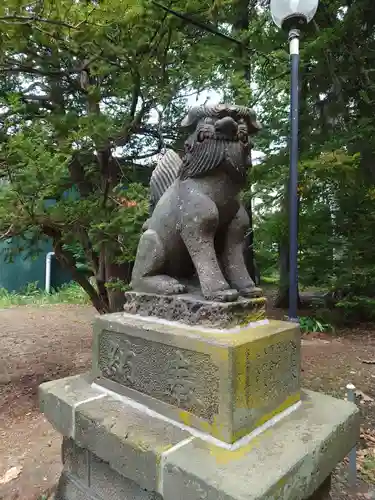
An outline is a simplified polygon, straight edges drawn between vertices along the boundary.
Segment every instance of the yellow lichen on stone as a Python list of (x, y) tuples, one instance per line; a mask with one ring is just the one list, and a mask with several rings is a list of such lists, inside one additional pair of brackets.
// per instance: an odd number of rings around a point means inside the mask
[(254, 423), (250, 427), (241, 429), (234, 433), (234, 442), (240, 439), (254, 431), (258, 428), (265, 424), (270, 420), (300, 401), (301, 396), (300, 391), (288, 397), (276, 408), (270, 412), (266, 413)]
[(254, 437), (250, 442), (242, 446), (237, 449), (233, 450), (226, 449), (204, 441), (200, 440), (195, 441), (195, 446), (198, 446), (202, 448), (206, 448), (209, 452), (215, 459), (217, 465), (225, 465), (231, 462), (238, 461), (240, 460), (253, 450), (255, 448), (261, 446), (262, 440), (268, 436), (272, 432), (272, 429), (268, 429), (258, 436)]
[[(267, 363), (272, 362), (276, 380), (279, 375), (280, 383), (291, 375), (286, 366), (282, 356), (290, 356), (290, 351), (286, 349), (284, 354), (279, 355), (279, 358), (272, 359), (266, 350), (277, 345), (286, 345), (295, 339), (295, 331), (291, 330), (287, 330), (277, 335), (263, 336), (251, 342), (246, 343), (234, 349), (234, 399), (236, 408), (257, 408), (262, 407), (266, 387), (269, 383), (267, 370), (262, 370), (262, 365)], [(276, 360), (280, 359), (277, 365)], [(254, 371), (259, 367), (258, 371)]]

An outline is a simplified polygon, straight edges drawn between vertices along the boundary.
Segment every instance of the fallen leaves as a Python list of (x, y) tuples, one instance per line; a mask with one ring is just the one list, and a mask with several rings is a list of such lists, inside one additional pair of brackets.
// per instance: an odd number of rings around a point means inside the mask
[(362, 475), (367, 477), (367, 479), (373, 483), (375, 482), (375, 448), (367, 449), (359, 450), (357, 454), (357, 469)]
[(371, 482), (375, 482), (375, 430), (367, 430), (361, 429), (361, 440), (365, 442), (366, 448), (357, 450), (357, 470), (362, 474), (368, 478)]
[[(357, 389), (355, 392), (356, 403), (362, 405), (375, 402), (374, 401), (374, 398), (373, 398), (367, 394), (362, 391)], [(346, 400), (348, 400), (347, 394), (344, 398)]]
[(369, 402), (374, 402), (374, 399), (360, 390), (356, 390), (355, 393), (356, 397), (360, 404), (371, 403)]
[(20, 466), (15, 466), (11, 468), (1, 477), (0, 478), (0, 485), (2, 485), (6, 484), (15, 479), (18, 478), (22, 471), (22, 467)]
[(370, 365), (375, 365), (375, 359), (367, 359), (369, 360), (358, 358), (358, 360), (362, 363)]

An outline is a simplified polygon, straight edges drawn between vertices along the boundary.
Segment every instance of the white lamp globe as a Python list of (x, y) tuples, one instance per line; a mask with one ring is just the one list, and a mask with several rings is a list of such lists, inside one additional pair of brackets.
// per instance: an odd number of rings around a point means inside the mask
[[(313, 19), (318, 7), (319, 0), (271, 0), (270, 5), (271, 14), (274, 22), (279, 27), (289, 27), (298, 28), (298, 25), (309, 23)], [(296, 26), (291, 26), (294, 22)]]

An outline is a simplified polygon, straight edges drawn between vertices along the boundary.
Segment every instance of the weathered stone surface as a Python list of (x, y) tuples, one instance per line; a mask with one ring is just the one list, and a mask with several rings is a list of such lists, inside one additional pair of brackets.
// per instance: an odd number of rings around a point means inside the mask
[[(355, 405), (320, 394), (304, 391), (300, 408), (243, 446), (233, 451), (216, 446), (210, 441), (199, 439), (156, 417), (129, 406), (128, 400), (121, 401), (112, 397), (110, 393), (102, 398), (79, 404), (72, 398), (64, 400), (75, 417), (76, 441), (65, 440), (63, 450), (64, 471), (59, 484), (57, 500), (89, 500), (127, 498), (137, 500), (235, 500), (326, 500), (327, 485), (321, 486), (335, 467), (354, 446), (359, 436), (359, 412)], [(64, 386), (72, 386), (72, 378), (44, 386), (44, 393), (51, 391), (57, 401), (64, 396)], [(81, 377), (81, 382), (75, 381), (77, 388), (92, 389), (85, 378)], [(51, 406), (47, 404), (46, 408), (54, 418)]]
[[(218, 368), (211, 360), (209, 354), (180, 348), (140, 338), (136, 339), (125, 334), (114, 333), (110, 331), (103, 331), (99, 339), (99, 367), (104, 377), (168, 404), (191, 411), (196, 416), (211, 421), (218, 412), (219, 396), (219, 379)], [(124, 366), (120, 367), (121, 359)]]
[(306, 391), (303, 396), (301, 408), (297, 410), (270, 429), (254, 439), (247, 445), (235, 451), (227, 451), (201, 440), (196, 439), (168, 456), (164, 462), (163, 489), (164, 500), (175, 500), (177, 491), (181, 500), (296, 500), (326, 498), (312, 496), (315, 492), (320, 495), (327, 494), (326, 485), (319, 489), (329, 475), (355, 444), (359, 436), (359, 412), (355, 405), (323, 395)]
[[(128, 478), (134, 480), (141, 486), (152, 491), (157, 489), (157, 471), (161, 454), (189, 436), (187, 432), (165, 421), (152, 419), (149, 415), (129, 406), (124, 406), (121, 402), (110, 397), (103, 391), (92, 388), (87, 377), (83, 376), (77, 376), (46, 383), (40, 386), (41, 406), (46, 417), (60, 433), (67, 437), (71, 437), (79, 447), (84, 448), (95, 454), (101, 459), (109, 463), (111, 468)], [(83, 479), (84, 464), (80, 463), (73, 466), (71, 461), (72, 472)], [(83, 398), (82, 392), (92, 396)], [(64, 407), (63, 413), (59, 410)]]
[[(64, 470), (62, 478), (59, 483), (56, 499), (63, 500), (72, 500), (77, 498), (83, 498), (93, 500), (122, 500), (126, 499), (137, 500), (162, 500), (161, 494), (152, 491), (148, 491), (139, 487), (136, 483), (119, 474), (112, 469), (108, 463), (104, 462), (87, 450), (80, 448), (71, 440), (65, 439), (63, 447), (64, 453)], [(331, 477), (329, 476), (321, 485), (307, 500), (330, 500), (330, 495)], [(229, 500), (231, 497), (220, 493), (216, 498)], [(77, 464), (85, 464), (84, 473), (80, 466), (77, 472)], [(204, 486), (201, 489), (203, 498), (206, 498)], [(191, 497), (193, 500), (197, 500), (200, 497)]]
[(67, 472), (88, 487), (90, 482), (90, 453), (89, 451), (78, 446), (76, 442), (71, 438), (63, 437), (62, 448), (62, 460), (65, 472)]
[(160, 495), (152, 492), (151, 493), (141, 488), (133, 482), (119, 476), (109, 468), (109, 474), (105, 477), (104, 482), (99, 488), (96, 482), (96, 473), (93, 474), (93, 482), (95, 483), (88, 486), (83, 483), (73, 475), (65, 471), (61, 475), (54, 499), (57, 500), (161, 500)]
[(183, 123), (195, 129), (186, 142), (186, 153), (183, 160), (170, 152), (160, 160), (151, 178), (151, 213), (139, 242), (132, 278), (132, 284), (135, 291), (165, 295), (175, 295), (187, 291), (183, 280), (198, 275), (202, 294), (206, 299), (225, 302), (234, 301), (240, 296), (250, 296), (255, 286), (247, 270), (243, 253), (245, 236), (249, 226), (249, 219), (246, 211), (239, 199), (239, 193), (246, 182), (247, 170), (251, 162), (250, 154), (252, 145), (250, 136), (261, 130), (254, 111), (245, 107), (223, 104), (214, 106), (202, 106), (192, 109)]
[(188, 433), (162, 420), (152, 418), (148, 415), (108, 396), (103, 399), (80, 405), (76, 411), (76, 427), (75, 440), (82, 447), (87, 449), (109, 464), (112, 469), (135, 482), (142, 487), (152, 491), (158, 489), (158, 470), (162, 453), (189, 437)]
[(235, 332), (209, 330), (172, 325), (167, 322), (118, 313), (100, 317), (95, 326), (93, 357), (93, 373), (99, 384), (132, 398), (165, 415), (229, 443), (233, 443), (290, 406), (299, 401), (300, 395), (300, 338), (298, 326), (291, 323), (272, 321), (265, 325), (240, 329)]
[(189, 294), (173, 295), (172, 296), (133, 292), (129, 292), (125, 293), (125, 302), (124, 309), (126, 313), (135, 314), (147, 317), (157, 317), (171, 321), (178, 321), (187, 325), (200, 325), (206, 327), (228, 329), (265, 319), (266, 303), (266, 299), (262, 295), (262, 291), (255, 287), (252, 293), (252, 298), (241, 298), (234, 302), (214, 302), (206, 300), (198, 295)]
[(45, 414), (54, 427), (63, 435), (69, 437), (74, 437), (75, 429), (75, 408), (81, 403), (91, 399), (104, 397), (102, 392), (92, 388), (90, 385), (90, 375), (81, 376), (79, 375), (59, 380), (47, 382), (39, 386), (39, 403), (41, 412)]
[(328, 476), (328, 477), (324, 482), (308, 499), (309, 500), (331, 500), (331, 494), (330, 496), (331, 486), (331, 476)]
[(148, 491), (138, 485), (138, 484), (116, 472), (106, 463), (88, 450), (80, 447), (71, 439), (64, 438), (62, 447), (64, 468), (63, 479), (60, 480), (58, 490), (59, 498), (69, 500), (76, 497), (75, 495), (84, 495), (84, 498), (109, 500), (122, 500), (126, 499), (137, 500), (161, 500), (161, 496), (154, 491)]
[(105, 462), (94, 455), (91, 455), (90, 466), (90, 487), (93, 493), (97, 495), (104, 500), (122, 500), (126, 499), (133, 500), (162, 500), (162, 496), (154, 491), (149, 491), (145, 488), (141, 488), (137, 483), (117, 473)]
[(97, 497), (93, 497), (87, 486), (86, 486), (69, 473), (64, 471), (63, 472), (58, 483), (57, 490), (55, 496), (55, 500), (99, 500)]

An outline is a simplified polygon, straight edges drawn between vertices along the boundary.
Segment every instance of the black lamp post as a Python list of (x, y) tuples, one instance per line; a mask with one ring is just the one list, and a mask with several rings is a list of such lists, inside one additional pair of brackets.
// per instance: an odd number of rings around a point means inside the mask
[(300, 31), (313, 19), (318, 7), (319, 0), (271, 0), (270, 5), (272, 18), (276, 25), (289, 33), (289, 45), (291, 60), (291, 77), (290, 110), (291, 135), (290, 140), (290, 160), (289, 193), (290, 202), (289, 213), (289, 320), (297, 322), (298, 294), (298, 186), (298, 147), (299, 91), (299, 47)]

